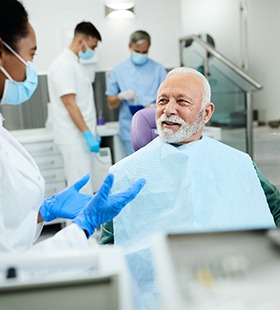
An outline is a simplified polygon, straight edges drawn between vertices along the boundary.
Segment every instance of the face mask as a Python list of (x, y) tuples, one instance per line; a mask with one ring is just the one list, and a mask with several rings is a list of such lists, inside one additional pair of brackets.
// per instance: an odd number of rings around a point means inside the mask
[(87, 60), (93, 57), (95, 53), (92, 49), (89, 48), (88, 47), (84, 53), (82, 50), (80, 50), (78, 55), (80, 59)]
[(146, 63), (148, 59), (147, 54), (144, 54), (138, 53), (134, 51), (132, 51), (131, 58), (133, 63), (137, 65), (142, 65)]
[(21, 82), (14, 81), (7, 71), (1, 66), (0, 69), (4, 74), (7, 78), (5, 81), (4, 89), (2, 99), (0, 100), (0, 104), (6, 104), (17, 105), (22, 103), (26, 101), (31, 97), (35, 90), (38, 84), (38, 76), (35, 68), (33, 63), (29, 61), (27, 62), (8, 45), (4, 41), (3, 43), (19, 60), (25, 64), (26, 68), (26, 77), (25, 81)]

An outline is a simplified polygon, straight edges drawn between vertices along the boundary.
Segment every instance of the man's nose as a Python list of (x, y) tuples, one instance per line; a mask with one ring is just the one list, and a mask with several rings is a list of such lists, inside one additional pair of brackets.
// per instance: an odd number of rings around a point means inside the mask
[(170, 99), (168, 103), (167, 103), (163, 112), (164, 112), (164, 114), (168, 116), (168, 115), (172, 115), (177, 114), (177, 105), (176, 100), (172, 99)]

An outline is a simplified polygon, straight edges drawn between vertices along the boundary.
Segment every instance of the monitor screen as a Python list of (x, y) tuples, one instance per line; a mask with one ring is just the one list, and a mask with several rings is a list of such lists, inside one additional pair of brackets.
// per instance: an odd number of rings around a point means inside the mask
[(167, 243), (178, 289), (178, 290), (186, 305), (198, 306), (212, 305), (213, 309), (219, 305), (223, 305), (222, 308), (227, 309), (228, 305), (234, 301), (237, 310), (237, 303), (247, 309), (254, 309), (259, 305), (267, 309), (264, 305), (277, 302), (277, 306), (280, 306), (279, 298), (278, 298), (280, 291), (279, 287), (280, 267), (280, 250), (279, 243), (280, 233), (276, 230), (278, 241), (275, 242), (269, 233), (264, 230), (246, 231), (217, 232), (209, 233), (177, 234), (171, 234), (167, 236)]
[(42, 283), (25, 284), (18, 285), (18, 284), (0, 287), (0, 305), (1, 310), (39, 310), (54, 310), (58, 309), (77, 310), (114, 310), (119, 309), (118, 278), (116, 275), (61, 281), (55, 281)]

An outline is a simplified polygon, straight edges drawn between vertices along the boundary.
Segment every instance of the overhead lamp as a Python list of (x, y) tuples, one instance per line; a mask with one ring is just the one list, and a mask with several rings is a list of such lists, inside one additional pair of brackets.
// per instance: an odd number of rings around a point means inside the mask
[(134, 3), (130, 1), (120, 0), (109, 0), (111, 1), (106, 1), (105, 6), (105, 16), (110, 19), (118, 19), (133, 18), (135, 17), (134, 10)]

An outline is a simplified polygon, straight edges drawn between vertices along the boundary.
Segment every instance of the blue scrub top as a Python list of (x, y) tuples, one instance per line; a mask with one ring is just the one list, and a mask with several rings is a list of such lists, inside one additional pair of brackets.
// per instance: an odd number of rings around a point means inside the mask
[[(113, 96), (117, 95), (122, 91), (130, 89), (138, 94), (136, 105), (145, 105), (155, 103), (156, 99), (157, 91), (161, 83), (165, 78), (167, 73), (164, 67), (160, 63), (156, 62), (149, 58), (144, 65), (135, 65), (130, 58), (115, 67), (111, 73), (105, 94), (108, 96)], [(135, 103), (132, 101), (123, 100), (120, 107), (119, 118), (120, 131), (119, 133), (122, 140), (126, 141), (130, 141), (130, 127), (132, 116), (128, 106)]]

